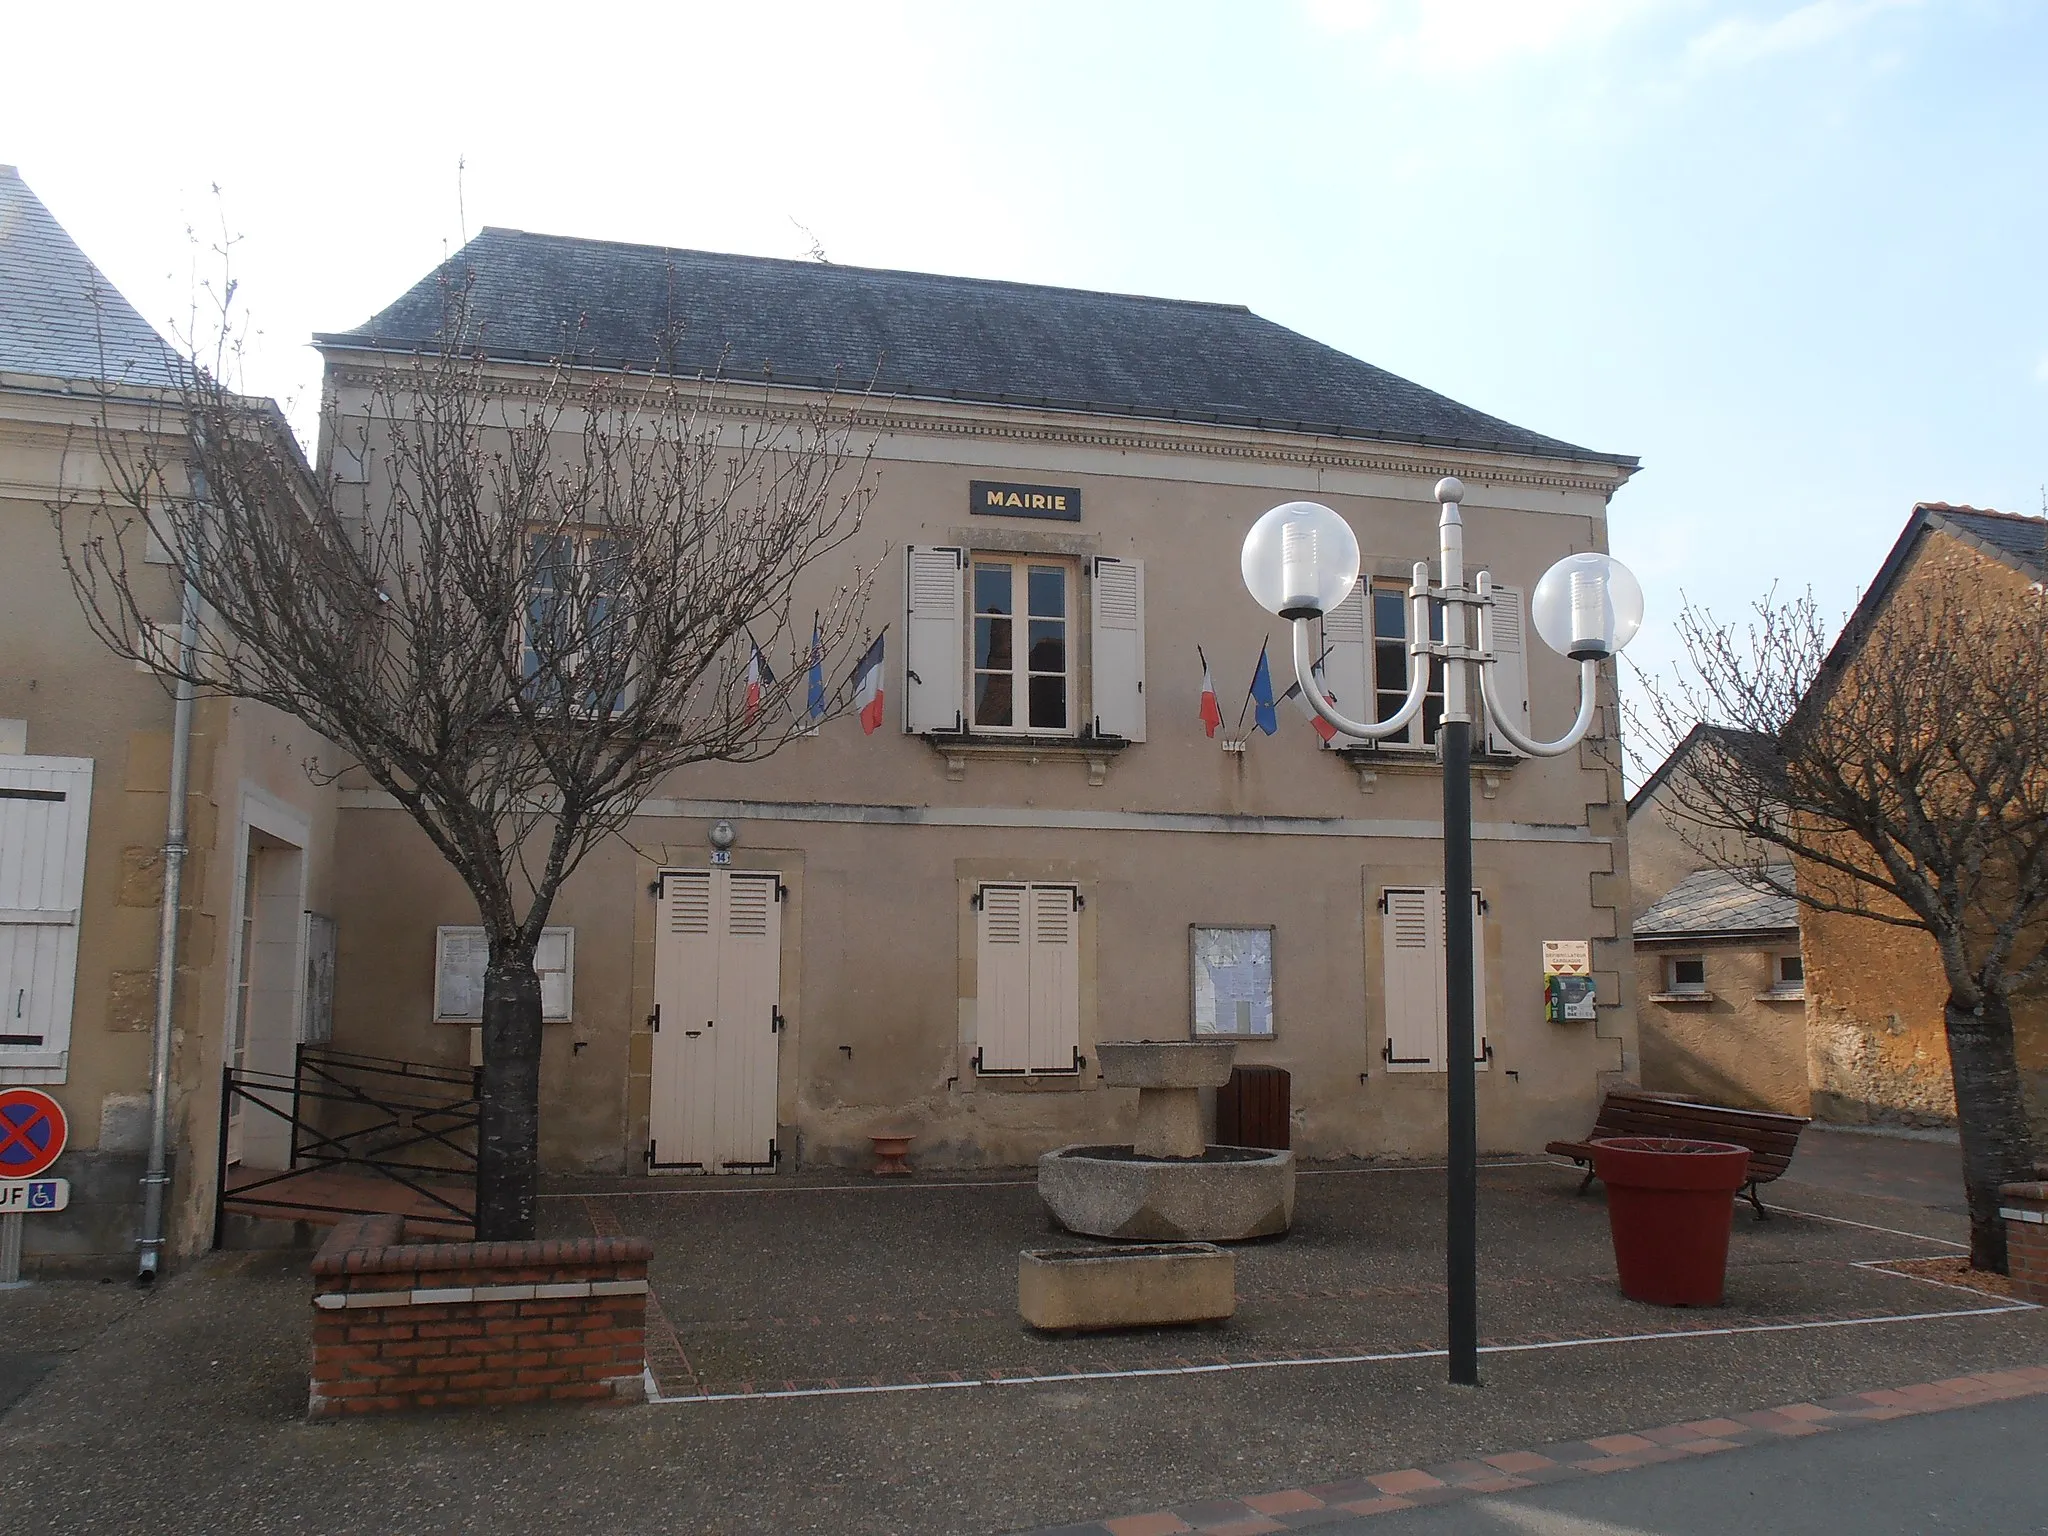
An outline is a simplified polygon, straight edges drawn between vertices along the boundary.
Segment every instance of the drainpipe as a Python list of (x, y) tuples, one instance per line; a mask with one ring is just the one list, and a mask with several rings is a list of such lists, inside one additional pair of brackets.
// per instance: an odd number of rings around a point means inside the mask
[(187, 851), (187, 790), (195, 689), (189, 677), (197, 641), (199, 602), (188, 549), (184, 554), (179, 651), (180, 678), (176, 684), (161, 916), (157, 960), (151, 1071), (151, 1135), (146, 1169), (141, 1181), (144, 1204), (137, 1284), (147, 1286), (157, 1278), (163, 1246), (166, 1199), (170, 1182), (167, 1159), (171, 1088), (170, 1081), (182, 873)]

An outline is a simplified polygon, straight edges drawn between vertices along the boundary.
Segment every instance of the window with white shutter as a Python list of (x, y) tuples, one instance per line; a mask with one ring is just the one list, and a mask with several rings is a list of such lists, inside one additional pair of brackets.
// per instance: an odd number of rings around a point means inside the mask
[(1071, 885), (984, 883), (978, 890), (977, 952), (976, 1067), (980, 1073), (1072, 1072), (1078, 1070), (1079, 1010), (1079, 895)]
[[(1442, 886), (1383, 889), (1381, 896), (1385, 1041), (1380, 1054), (1390, 1072), (1444, 1071), (1447, 1060), (1447, 999), (1445, 987), (1446, 927)], [(1475, 1066), (1484, 1071), (1489, 1055), (1485, 1032), (1484, 897), (1474, 892), (1473, 954)]]
[[(1489, 667), (1488, 689), (1494, 705), (1524, 737), (1531, 734), (1527, 694), (1524, 605), (1523, 593), (1515, 587), (1493, 586), (1488, 638), (1495, 660)], [(1494, 727), (1489, 713), (1487, 750), (1496, 754), (1521, 755)]]
[(1144, 624), (1144, 567), (1141, 561), (1101, 556), (1092, 562), (1092, 702), (1095, 734), (1141, 742), (1146, 739)]
[[(1371, 644), (1367, 604), (1368, 582), (1362, 577), (1344, 599), (1322, 617), (1323, 675), (1326, 689), (1338, 712), (1358, 721), (1369, 719)], [(1360, 744), (1358, 738), (1337, 734), (1323, 745), (1332, 749)]]
[(20, 756), (0, 759), (0, 987), (0, 1080), (17, 1083), (57, 1083), (65, 1080), (72, 1018), (93, 765), (92, 759)]
[(955, 547), (911, 545), (906, 551), (905, 733), (956, 732), (963, 728), (964, 586), (965, 550)]

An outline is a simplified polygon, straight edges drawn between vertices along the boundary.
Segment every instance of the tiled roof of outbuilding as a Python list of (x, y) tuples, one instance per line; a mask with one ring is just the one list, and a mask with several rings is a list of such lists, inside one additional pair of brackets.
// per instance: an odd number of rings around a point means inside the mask
[(432, 343), (445, 315), (445, 285), (469, 277), (473, 315), (490, 355), (506, 360), (570, 358), (592, 366), (655, 366), (805, 387), (869, 389), (881, 394), (1166, 419), (1498, 451), (1635, 468), (1635, 457), (1590, 451), (1489, 416), (1269, 321), (1240, 306), (588, 240), (490, 227), (362, 327), (315, 338), (328, 347), (413, 347)]
[(175, 383), (170, 350), (162, 338), (106, 279), (11, 166), (0, 166), (0, 372), (72, 380), (104, 380), (116, 384), (163, 388)]
[[(1633, 936), (1644, 939), (1795, 931), (1798, 927), (1797, 904), (1792, 898), (1753, 886), (1737, 874), (1712, 868), (1692, 873), (1637, 917)], [(1789, 866), (1774, 871), (1774, 876), (1789, 885), (1793, 877)]]

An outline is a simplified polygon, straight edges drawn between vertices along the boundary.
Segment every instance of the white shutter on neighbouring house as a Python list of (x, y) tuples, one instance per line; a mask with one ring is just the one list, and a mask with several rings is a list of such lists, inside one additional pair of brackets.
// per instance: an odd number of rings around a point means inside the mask
[(1029, 928), (1029, 887), (1020, 884), (981, 886), (977, 930), (977, 980), (976, 1035), (979, 1070), (991, 1072), (1030, 1071), (1031, 951)]
[[(1531, 735), (1528, 705), (1525, 636), (1525, 606), (1522, 592), (1514, 587), (1495, 586), (1488, 628), (1490, 647), (1496, 659), (1489, 667), (1488, 686), (1495, 706), (1523, 736)], [(1490, 752), (1518, 756), (1524, 755), (1494, 729), (1490, 715), (1486, 747)]]
[[(1368, 582), (1362, 577), (1340, 603), (1322, 617), (1323, 671), (1325, 687), (1340, 713), (1356, 721), (1369, 722), (1376, 718), (1372, 686), (1372, 640)], [(1323, 744), (1331, 749), (1357, 744), (1359, 739), (1340, 734)]]
[(1092, 562), (1092, 699), (1095, 734), (1141, 742), (1146, 739), (1144, 596), (1144, 573), (1141, 561), (1101, 557)]
[(963, 728), (965, 628), (965, 551), (957, 547), (910, 545), (906, 550), (905, 584), (906, 600), (904, 727), (905, 733), (956, 732)]
[(1078, 906), (1074, 889), (1061, 886), (1033, 886), (1029, 888), (1030, 934), (1030, 973), (1029, 1062), (1034, 1071), (1073, 1071), (1078, 1050), (1079, 962)]
[(92, 759), (20, 756), (0, 759), (0, 986), (0, 1073), (13, 1082), (62, 1082), (68, 1062), (93, 768)]
[(1390, 1072), (1442, 1071), (1440, 924), (1432, 920), (1432, 910), (1441, 911), (1440, 888), (1387, 888), (1381, 894), (1385, 1044), (1381, 1056)]

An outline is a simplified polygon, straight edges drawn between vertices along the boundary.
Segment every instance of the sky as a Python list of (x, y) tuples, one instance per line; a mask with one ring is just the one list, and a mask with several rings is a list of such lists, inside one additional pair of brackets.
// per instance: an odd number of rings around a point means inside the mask
[(1664, 672), (1678, 654), (1671, 621), (1686, 602), (1736, 620), (1763, 594), (1812, 590), (1826, 612), (1845, 613), (1921, 499), (2042, 513), (2048, 473), (2048, 5), (2034, 0), (1275, 0), (1258, 3), (732, 3), (287, 6), (35, 6), (11, 17), (0, 149), (120, 290), (166, 331), (189, 331), (194, 288), (224, 230), (254, 338), (245, 381), (310, 427), (319, 387), (310, 334), (361, 323), (482, 225), (845, 263), (1233, 302), (1516, 424), (1644, 462), (1612, 504), (1611, 547), (1642, 578), (1650, 611), (1630, 658)]

